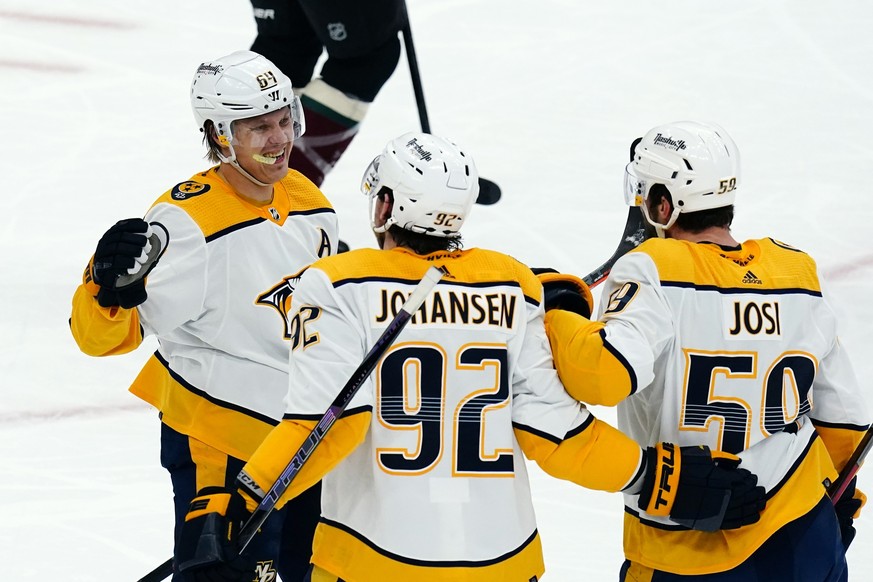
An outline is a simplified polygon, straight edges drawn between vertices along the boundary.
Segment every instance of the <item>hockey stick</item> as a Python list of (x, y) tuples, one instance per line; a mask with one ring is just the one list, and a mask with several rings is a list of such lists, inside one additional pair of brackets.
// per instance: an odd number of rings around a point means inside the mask
[[(403, 16), (403, 23), (401, 29), (406, 54), (422, 130), (425, 133), (431, 133), (424, 97), (421, 77), (413, 43), (408, 13), (405, 0), (402, 2)], [(479, 177), (479, 192), (476, 203), (483, 205), (491, 205), (500, 200), (502, 194), (499, 186), (492, 181)]]
[(835, 506), (840, 499), (848, 485), (857, 473), (866, 456), (873, 448), (873, 425), (867, 429), (867, 430), (856, 448), (836, 480), (828, 487), (827, 492)]
[[(599, 267), (584, 277), (583, 280), (591, 289), (605, 280), (617, 260), (622, 256), (639, 245), (648, 238), (655, 236), (654, 228), (646, 221), (639, 206), (631, 206), (628, 211), (626, 222), (620, 243), (611, 257)], [(629, 150), (629, 158), (632, 163), (635, 156), (635, 148), (644, 138), (637, 138), (632, 141)]]
[[(398, 313), (388, 325), (322, 417), (307, 439), (300, 447), (249, 518), (240, 530), (238, 541), (240, 553), (244, 550), (272, 511), (279, 499), (284, 493), (317, 446), (322, 442), (330, 428), (341, 415), (386, 352), (444, 274), (437, 267), (430, 267), (403, 305)], [(171, 558), (138, 581), (141, 582), (160, 582), (173, 572), (173, 559)]]
[(639, 245), (651, 235), (646, 222), (639, 207), (633, 206), (628, 209), (627, 221), (619, 244), (611, 257), (596, 269), (581, 279), (591, 288), (598, 285), (606, 279), (616, 261), (622, 256)]

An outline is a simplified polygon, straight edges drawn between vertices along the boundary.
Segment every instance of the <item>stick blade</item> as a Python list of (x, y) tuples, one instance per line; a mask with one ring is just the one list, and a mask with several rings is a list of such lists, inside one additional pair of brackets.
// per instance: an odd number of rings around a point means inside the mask
[(483, 178), (479, 178), (479, 188), (480, 188), (476, 203), (482, 205), (492, 205), (499, 201), (502, 195), (500, 187), (494, 182)]

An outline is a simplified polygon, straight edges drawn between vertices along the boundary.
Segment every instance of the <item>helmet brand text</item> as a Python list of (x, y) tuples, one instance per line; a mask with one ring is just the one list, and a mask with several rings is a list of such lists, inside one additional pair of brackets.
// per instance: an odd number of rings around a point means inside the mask
[(659, 132), (654, 139), (654, 144), (659, 144), (677, 151), (686, 149), (685, 140), (674, 140), (669, 137), (665, 137)]
[(422, 161), (432, 161), (432, 154), (421, 146), (417, 142), (416, 138), (412, 138), (406, 145), (415, 151), (419, 156)]
[(197, 70), (197, 74), (213, 74), (213, 75), (221, 73), (223, 70), (223, 65), (219, 64), (202, 63)]

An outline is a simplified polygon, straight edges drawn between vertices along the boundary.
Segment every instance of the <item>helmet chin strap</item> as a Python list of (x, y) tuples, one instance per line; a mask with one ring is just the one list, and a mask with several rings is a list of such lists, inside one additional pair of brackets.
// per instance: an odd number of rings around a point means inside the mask
[(272, 186), (272, 184), (262, 182), (254, 177), (239, 164), (237, 160), (235, 151), (233, 147), (232, 143), (228, 142), (227, 145), (230, 151), (230, 156), (225, 156), (220, 153), (218, 155), (219, 159), (223, 162), (231, 165), (246, 178), (253, 183), (259, 186), (266, 187)]
[(665, 231), (674, 225), (681, 211), (679, 208), (674, 208), (670, 217), (666, 224), (662, 224), (657, 222), (652, 219), (649, 213), (648, 206), (645, 201), (640, 205), (645, 218), (648, 223), (653, 226), (659, 238), (666, 238)]
[(393, 215), (388, 217), (382, 226), (377, 225), (377, 207), (378, 193), (374, 191), (374, 193), (369, 195), (370, 219), (372, 231), (378, 236), (387, 232), (389, 228), (397, 222)]

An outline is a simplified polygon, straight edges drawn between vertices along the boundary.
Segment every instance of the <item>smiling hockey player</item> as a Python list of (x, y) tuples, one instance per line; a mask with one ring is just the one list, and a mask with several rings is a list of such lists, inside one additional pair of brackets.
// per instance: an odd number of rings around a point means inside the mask
[[(171, 475), (175, 503), (176, 537), (197, 490), (207, 486), (223, 487), (232, 484), (241, 467), (281, 417), (288, 383), (289, 322), (287, 318), (297, 274), (314, 260), (334, 253), (338, 242), (336, 214), (317, 187), (287, 165), (295, 141), (304, 133), (304, 120), (289, 79), (271, 62), (254, 52), (242, 51), (199, 65), (193, 80), (190, 97), (194, 115), (214, 166), (174, 186), (157, 200), (144, 218), (120, 221), (103, 235), (74, 298), (70, 328), (83, 352), (96, 356), (122, 354), (137, 348), (147, 334), (157, 336), (159, 346), (129, 390), (161, 411), (161, 462)], [(285, 511), (272, 516), (249, 553), (254, 563), (247, 577), (279, 573), (288, 581), (299, 580), (308, 568), (312, 536), (319, 513), (319, 486), (301, 496), (295, 510), (294, 528), (282, 532)]]

